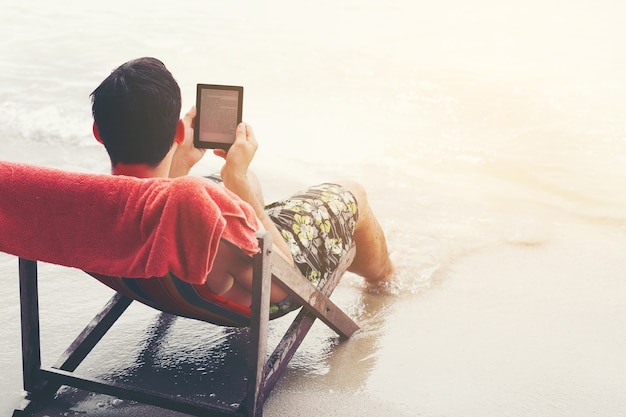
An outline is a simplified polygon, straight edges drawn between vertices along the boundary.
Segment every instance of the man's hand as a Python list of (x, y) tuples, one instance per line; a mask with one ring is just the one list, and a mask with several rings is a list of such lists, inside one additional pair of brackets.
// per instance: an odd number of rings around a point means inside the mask
[(234, 143), (227, 152), (221, 149), (213, 150), (215, 154), (225, 159), (225, 163), (221, 171), (222, 178), (228, 189), (230, 184), (237, 189), (237, 183), (247, 180), (247, 174), (249, 166), (256, 152), (258, 145), (252, 128), (247, 124), (242, 122), (237, 126)]
[[(170, 169), (169, 176), (171, 178), (187, 175), (193, 166), (204, 156), (206, 149), (202, 149), (196, 148), (193, 144), (194, 131), (193, 126), (194, 119), (196, 115), (196, 107), (192, 106), (190, 110), (185, 115), (181, 121), (179, 121), (179, 129), (183, 129), (183, 139), (181, 142), (177, 142), (177, 147), (175, 151)], [(176, 135), (180, 135), (178, 131)], [(182, 122), (182, 128), (180, 125)]]

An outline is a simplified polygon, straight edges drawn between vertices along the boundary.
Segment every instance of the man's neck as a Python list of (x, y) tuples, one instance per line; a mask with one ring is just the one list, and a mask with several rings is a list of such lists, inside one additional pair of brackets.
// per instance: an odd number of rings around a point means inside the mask
[(119, 163), (112, 167), (110, 172), (114, 175), (120, 175), (131, 176), (140, 178), (169, 177), (169, 168), (168, 164), (160, 164), (155, 167), (144, 164), (127, 164)]

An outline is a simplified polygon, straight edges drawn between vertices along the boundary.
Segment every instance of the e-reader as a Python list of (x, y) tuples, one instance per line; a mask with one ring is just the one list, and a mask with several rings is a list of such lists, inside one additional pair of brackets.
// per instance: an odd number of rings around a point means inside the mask
[(243, 87), (239, 86), (204, 84), (197, 84), (196, 113), (194, 129), (194, 146), (198, 148), (217, 148), (228, 150), (235, 139), (236, 127), (242, 120)]

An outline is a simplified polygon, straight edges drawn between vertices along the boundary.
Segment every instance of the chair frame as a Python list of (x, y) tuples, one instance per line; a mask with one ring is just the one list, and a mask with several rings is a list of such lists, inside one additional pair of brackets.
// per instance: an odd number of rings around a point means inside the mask
[[(260, 251), (252, 257), (253, 271), (253, 282), (246, 389), (242, 403), (236, 407), (230, 407), (217, 403), (208, 403), (144, 389), (140, 387), (77, 375), (74, 371), (87, 356), (132, 302), (131, 298), (116, 293), (64, 352), (53, 366), (42, 367), (39, 316), (39, 305), (37, 261), (19, 258), (19, 265), (23, 376), (24, 389), (28, 392), (22, 407), (14, 411), (13, 417), (26, 415), (53, 397), (57, 390), (63, 385), (131, 400), (196, 416), (223, 416), (262, 417), (264, 403), (315, 320), (319, 318), (343, 338), (348, 338), (360, 328), (328, 298), (354, 258), (355, 248), (351, 248), (338, 267), (321, 289), (317, 289), (294, 267), (272, 252), (271, 235), (266, 232), (257, 235)], [(273, 280), (303, 305), (271, 355), (267, 355), (270, 286)]]

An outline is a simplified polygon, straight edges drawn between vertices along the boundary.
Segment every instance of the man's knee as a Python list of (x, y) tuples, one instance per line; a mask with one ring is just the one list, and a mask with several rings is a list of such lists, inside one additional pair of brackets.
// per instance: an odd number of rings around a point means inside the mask
[(367, 194), (365, 188), (359, 183), (355, 181), (351, 180), (343, 180), (336, 182), (340, 185), (345, 188), (352, 193), (356, 200), (358, 205), (359, 209), (367, 207)]
[(355, 235), (370, 235), (372, 232), (371, 228), (380, 228), (369, 204), (366, 190), (360, 183), (350, 180), (345, 180), (337, 183), (352, 193), (356, 200), (358, 209), (358, 214), (356, 226), (354, 231)]

